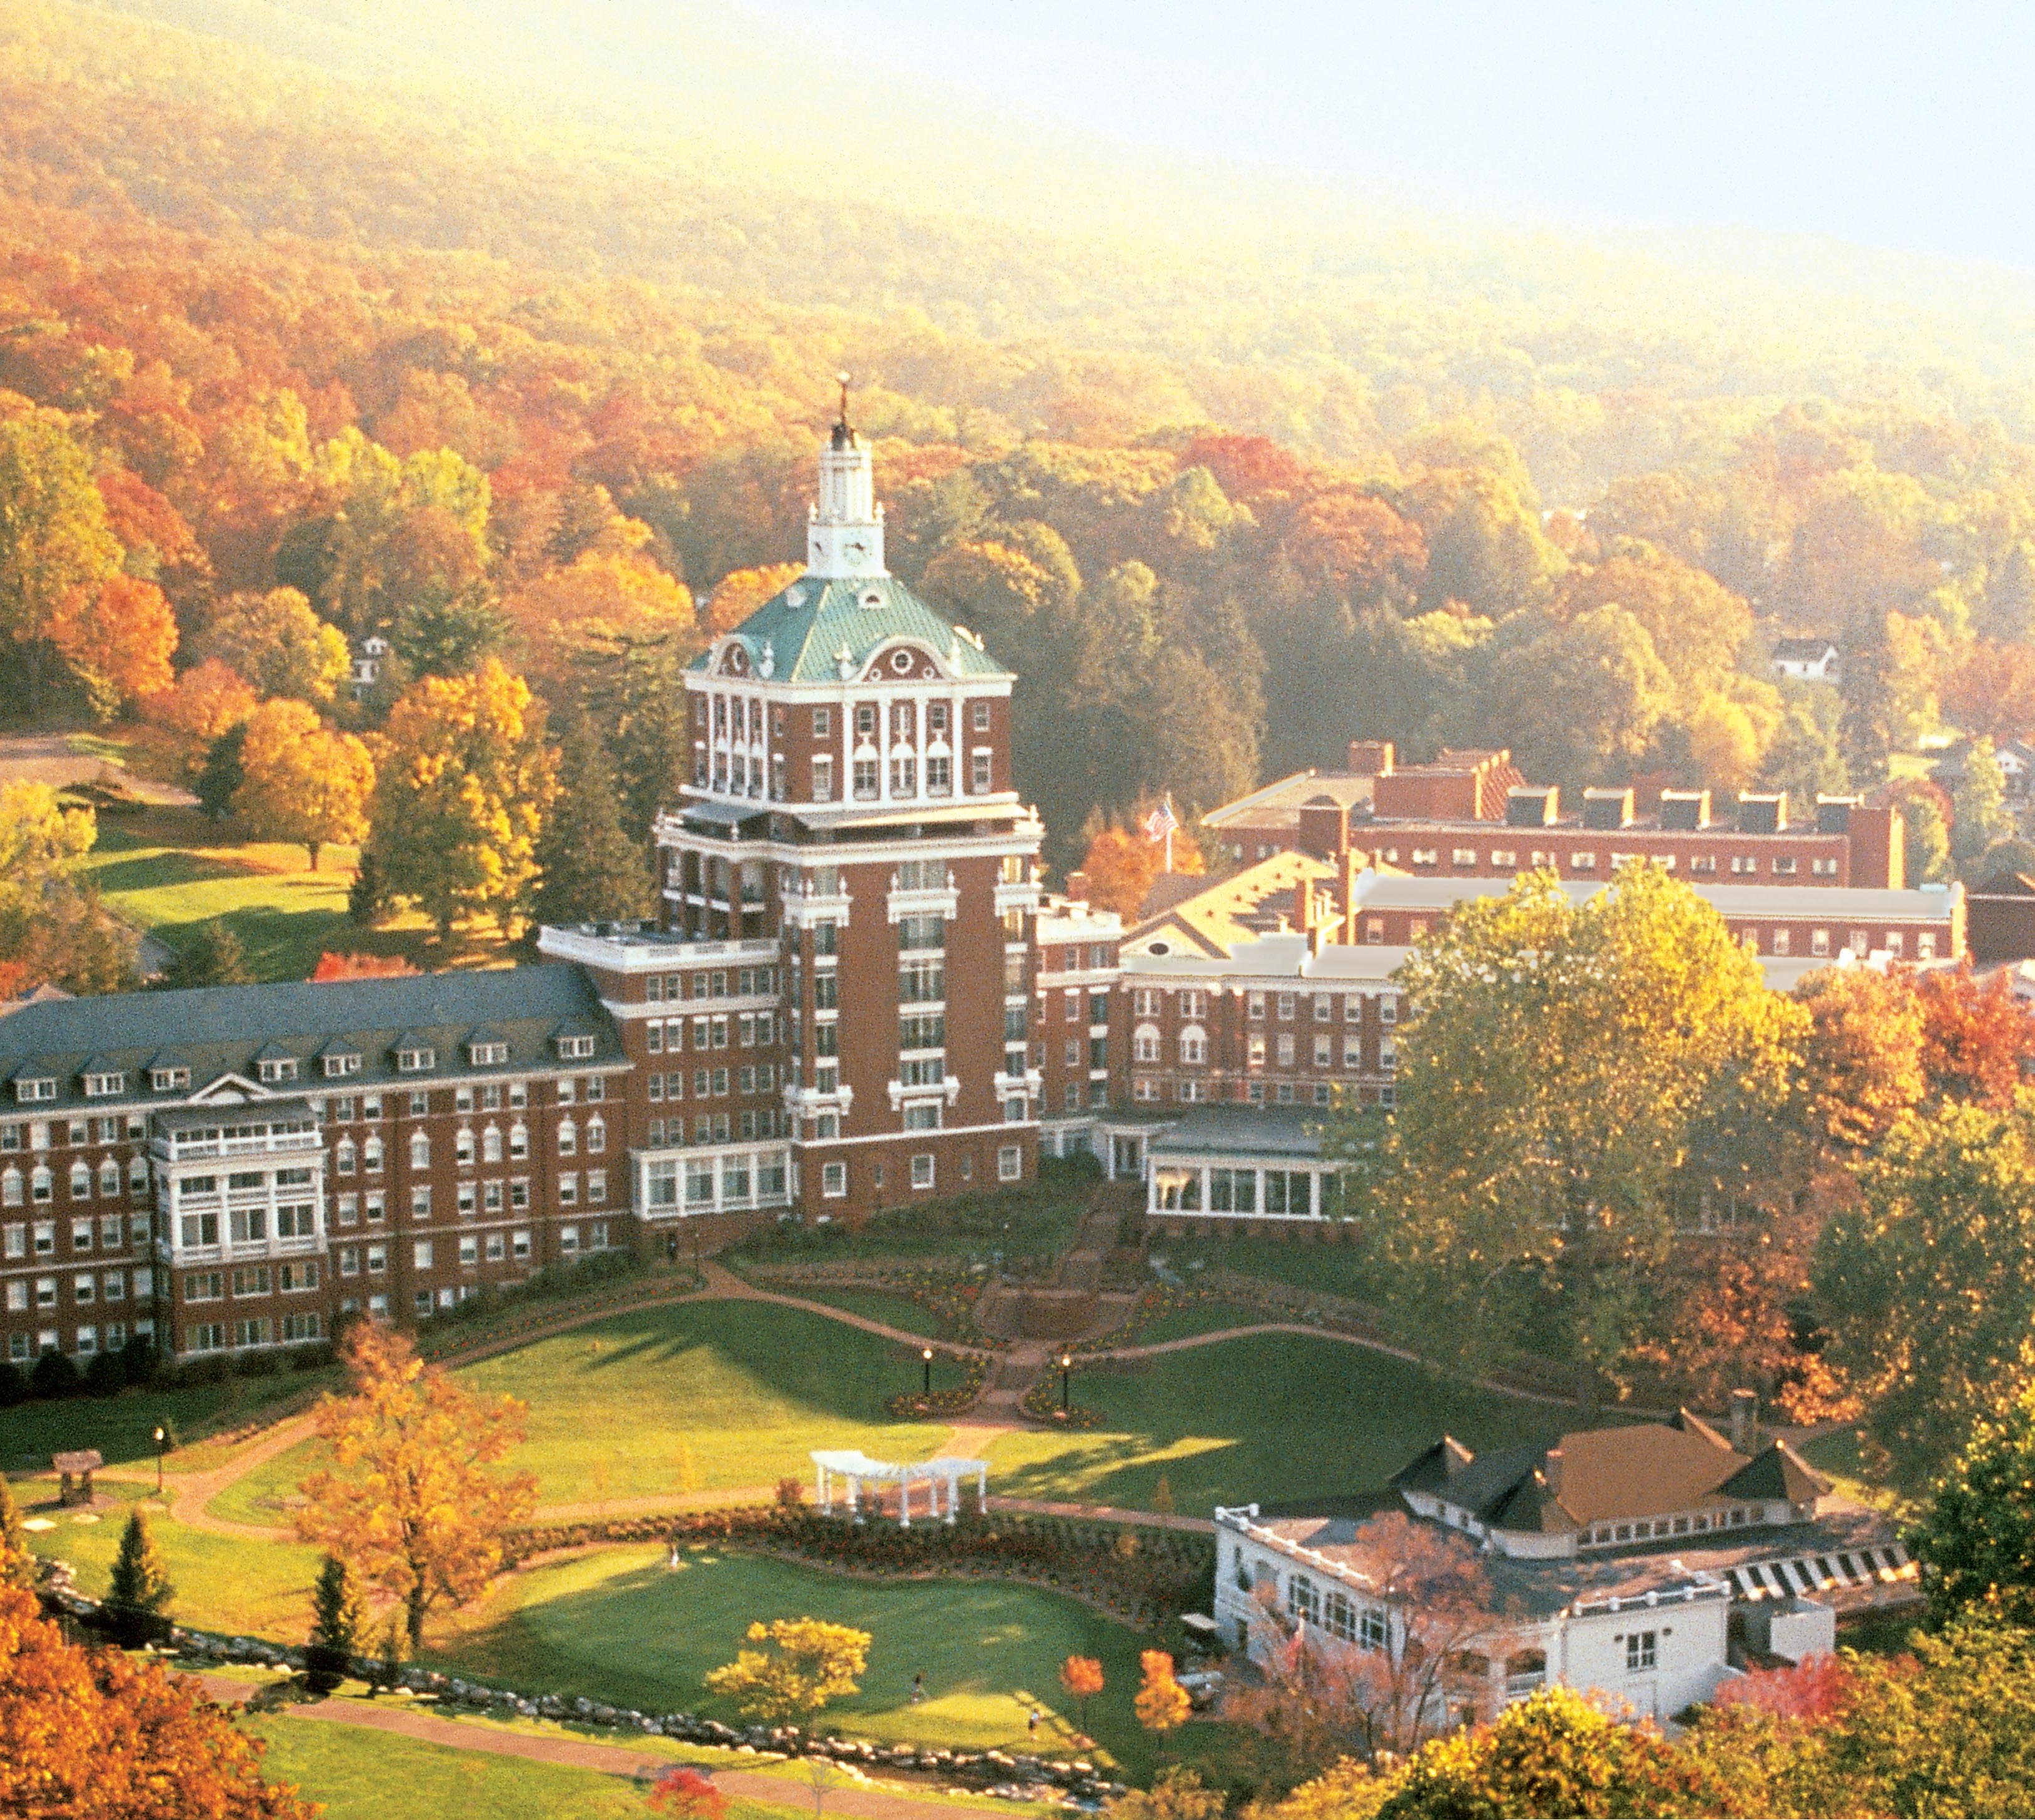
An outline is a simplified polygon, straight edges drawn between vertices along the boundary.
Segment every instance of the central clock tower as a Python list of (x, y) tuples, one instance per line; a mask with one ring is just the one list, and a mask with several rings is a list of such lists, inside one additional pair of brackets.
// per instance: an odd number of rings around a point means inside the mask
[(875, 502), (871, 454), (865, 442), (848, 421), (846, 376), (842, 377), (840, 416), (820, 456), (820, 494), (809, 512), (807, 574), (822, 580), (886, 577), (882, 508)]

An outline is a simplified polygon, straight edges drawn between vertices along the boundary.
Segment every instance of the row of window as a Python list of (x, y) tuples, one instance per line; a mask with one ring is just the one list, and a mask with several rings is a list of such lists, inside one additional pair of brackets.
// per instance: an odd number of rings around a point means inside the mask
[[(775, 1092), (779, 1074), (776, 1064), (759, 1064), (733, 1070), (725, 1066), (693, 1070), (691, 1096), (694, 1100), (727, 1097), (732, 1092), (746, 1096)], [(645, 1078), (645, 1097), (653, 1104), (683, 1100), (686, 1096), (686, 1075), (682, 1070), (648, 1075)]]
[[(1597, 870), (1598, 855), (1594, 849), (1569, 851), (1533, 848), (1525, 852), (1525, 869), (1563, 868), (1586, 872)], [(1616, 870), (1634, 863), (1650, 863), (1671, 872), (1677, 868), (1676, 854), (1612, 851), (1608, 855), (1611, 869)], [(1521, 852), (1516, 848), (1503, 848), (1489, 850), (1488, 865), (1492, 871), (1512, 871), (1521, 868)], [(1729, 874), (1740, 877), (1757, 876), (1761, 871), (1760, 857), (1755, 854), (1729, 855)], [(1693, 874), (1713, 876), (1719, 872), (1719, 854), (1708, 853), (1690, 855), (1687, 869)], [(1476, 868), (1484, 863), (1477, 849), (1459, 847), (1451, 849), (1450, 863), (1456, 868)], [(1777, 877), (1798, 876), (1798, 856), (1785, 854), (1770, 856), (1769, 869)], [(1832, 879), (1839, 874), (1839, 860), (1834, 856), (1811, 856), (1811, 874)], [(1415, 847), (1410, 849), (1409, 863), (1417, 867), (1441, 864), (1440, 848)], [(1398, 863), (1401, 852), (1396, 846), (1383, 848), (1381, 856), (1387, 863)]]
[(60, 1130), (70, 1148), (77, 1148), (95, 1141), (102, 1145), (138, 1140), (146, 1134), (146, 1115), (137, 1111), (122, 1115), (93, 1118), (73, 1117), (61, 1123), (50, 1120), (0, 1122), (0, 1153), (19, 1152), (24, 1148), (36, 1153), (51, 1149)]
[[(10, 1314), (28, 1312), (30, 1309), (50, 1310), (58, 1306), (61, 1291), (60, 1279), (54, 1276), (10, 1278), (4, 1286), (5, 1310)], [(88, 1306), (99, 1301), (116, 1303), (128, 1299), (130, 1273), (111, 1270), (102, 1274), (78, 1273), (71, 1279), (71, 1306)], [(145, 1299), (153, 1294), (153, 1272), (145, 1269), (131, 1273), (134, 1299)]]
[[(736, 1115), (725, 1112), (697, 1115), (693, 1122), (691, 1141), (698, 1145), (789, 1135), (789, 1117), (778, 1108), (743, 1111)], [(681, 1115), (666, 1119), (650, 1119), (646, 1125), (645, 1145), (649, 1149), (683, 1146), (687, 1141), (686, 1120)]]
[[(69, 1227), (70, 1249), (74, 1253), (89, 1252), (96, 1247), (101, 1250), (118, 1250), (126, 1245), (146, 1243), (150, 1234), (150, 1216), (110, 1214), (93, 1218), (72, 1218)], [(32, 1224), (10, 1223), (0, 1230), (0, 1251), (8, 1261), (55, 1254), (60, 1223), (45, 1220)]]
[(322, 1318), (314, 1311), (280, 1317), (258, 1316), (232, 1322), (186, 1323), (179, 1330), (179, 1350), (189, 1353), (205, 1353), (318, 1341), (323, 1335)]
[[(1766, 950), (1777, 957), (1787, 957), (1795, 951), (1794, 931), (1786, 926), (1772, 928)], [(1854, 928), (1848, 932), (1847, 949), (1861, 960), (1875, 949), (1870, 931)], [(1809, 932), (1808, 953), (1813, 957), (1826, 957), (1832, 953), (1832, 931), (1827, 928), (1812, 928)], [(1905, 949), (1905, 931), (1882, 931), (1877, 946), (1894, 958), (1903, 957)], [(1916, 958), (1923, 961), (1935, 960), (1939, 949), (1935, 931), (1918, 931), (1916, 938)], [(1741, 945), (1754, 953), (1762, 952), (1760, 931), (1750, 929), (1741, 931)]]
[[(401, 1098), (411, 1118), (428, 1117), (433, 1111), (430, 1091), (418, 1089), (401, 1096), (367, 1092), (357, 1102), (352, 1095), (312, 1098), (309, 1103), (314, 1113), (329, 1115), (333, 1124), (379, 1123), (385, 1115), (385, 1098)], [(530, 1104), (529, 1081), (518, 1081), (461, 1085), (453, 1089), (452, 1111), (461, 1114), (507, 1109), (524, 1110)], [(556, 1104), (571, 1107), (583, 1100), (589, 1104), (602, 1103), (607, 1096), (605, 1077), (596, 1075), (585, 1077), (560, 1077), (553, 1084)]]
[[(1335, 1089), (1332, 1083), (1251, 1081), (1236, 1084), (1235, 1091), (1215, 1092), (1209, 1082), (1188, 1078), (1173, 1082), (1172, 1097), (1181, 1104), (1221, 1102), (1245, 1104), (1255, 1106), (1308, 1104), (1324, 1108), (1333, 1104)], [(1360, 1103), (1391, 1108), (1396, 1104), (1396, 1088), (1390, 1081), (1379, 1084), (1342, 1083), (1345, 1096), (1353, 1093)], [(1146, 1075), (1133, 1078), (1131, 1099), (1140, 1104), (1157, 1103), (1168, 1096), (1164, 1083)], [(1066, 1090), (1066, 1110), (1077, 1110), (1080, 1104), (1080, 1087), (1070, 1084)], [(1105, 1084), (1098, 1082), (1089, 1103), (1098, 1107), (1108, 1104)]]
[[(85, 1324), (74, 1329), (73, 1352), (79, 1358), (90, 1358), (103, 1349), (114, 1353), (123, 1350), (130, 1332), (125, 1322), (111, 1322), (103, 1326)], [(8, 1357), (12, 1363), (25, 1367), (39, 1354), (62, 1351), (59, 1331), (53, 1328), (44, 1328), (31, 1335), (26, 1329), (15, 1332), (8, 1336)], [(152, 1332), (152, 1322), (137, 1322), (133, 1330), (137, 1337)]]
[[(96, 1172), (89, 1164), (81, 1160), (73, 1163), (68, 1171), (68, 1198), (75, 1202), (93, 1199), (96, 1183), (99, 1198), (121, 1198), (124, 1194), (145, 1197), (149, 1187), (149, 1169), (146, 1159), (137, 1155), (130, 1159), (124, 1171), (118, 1159), (111, 1156), (103, 1157)], [(0, 1206), (19, 1207), (26, 1204), (46, 1205), (55, 1200), (57, 1175), (49, 1164), (38, 1164), (25, 1175), (17, 1164), (0, 1169)]]
[(187, 1272), (182, 1276), (182, 1299), (186, 1304), (224, 1300), (230, 1292), (233, 1299), (263, 1298), (276, 1293), (294, 1294), (314, 1292), (321, 1286), (322, 1272), (319, 1260), (308, 1259), (273, 1265), (265, 1264), (237, 1268), (229, 1272), (218, 1270)]
[[(454, 1134), (454, 1160), (460, 1168), (470, 1168), (479, 1163), (498, 1164), (506, 1160), (521, 1160), (530, 1154), (528, 1129), (519, 1122), (506, 1134), (491, 1123), (478, 1134), (464, 1126)], [(371, 1134), (357, 1149), (352, 1138), (342, 1138), (333, 1149), (334, 1170), (340, 1176), (382, 1172), (386, 1153), (381, 1138)], [(431, 1168), (432, 1139), (427, 1130), (412, 1130), (407, 1142), (409, 1167), (412, 1171), (423, 1171)], [(575, 1121), (570, 1117), (559, 1120), (555, 1137), (557, 1155), (568, 1156), (577, 1154), (583, 1133)], [(606, 1149), (607, 1126), (604, 1119), (596, 1114), (587, 1119), (583, 1134), (586, 1151), (597, 1155)]]
[(644, 997), (648, 1002), (677, 1002), (686, 999), (702, 1000), (728, 997), (732, 983), (735, 997), (774, 996), (779, 989), (777, 969), (769, 966), (734, 969), (702, 970), (688, 974), (676, 972), (646, 976)]
[[(914, 1190), (931, 1190), (937, 1183), (936, 1156), (931, 1153), (913, 1154), (909, 1160), (909, 1183)], [(822, 1192), (824, 1198), (844, 1198), (848, 1192), (847, 1163), (837, 1160), (822, 1164)], [(1005, 1183), (1021, 1179), (1022, 1172), (1022, 1150), (1018, 1145), (1004, 1145), (998, 1149), (998, 1179)], [(873, 1165), (873, 1186), (879, 1189), (883, 1186), (883, 1164), (879, 1162)], [(967, 1160), (964, 1158), (964, 1175)]]
[[(1399, 995), (1391, 992), (1370, 995), (1270, 991), (1253, 989), (1245, 993), (1246, 1015), (1251, 1021), (1266, 1021), (1269, 1011), (1282, 1022), (1311, 1017), (1316, 1022), (1335, 1021), (1338, 1003), (1345, 1022), (1361, 1023), (1367, 998), (1376, 999), (1379, 1021), (1388, 1027), (1398, 1022)], [(1142, 1019), (1162, 1016), (1166, 989), (1143, 986), (1133, 990), (1133, 1013)], [(1184, 1018), (1201, 1019), (1208, 1016), (1209, 996), (1205, 990), (1174, 989), (1178, 1014)], [(1103, 1015), (1092, 1015), (1092, 1021), (1104, 1021)]]
[[(1270, 1055), (1280, 1067), (1300, 1066), (1299, 1039), (1292, 1034), (1279, 1033), (1269, 1045), (1266, 1036), (1254, 1033), (1246, 1039), (1247, 1063), (1253, 1067), (1266, 1066)], [(1209, 1059), (1207, 1034), (1201, 1026), (1190, 1025), (1176, 1037), (1179, 1060), (1182, 1066), (1205, 1066)], [(1158, 1064), (1162, 1059), (1161, 1033), (1155, 1025), (1141, 1025), (1133, 1032), (1133, 1061), (1141, 1064)], [(1311, 1042), (1311, 1066), (1322, 1069), (1337, 1066), (1335, 1040), (1328, 1035), (1316, 1035)], [(1363, 1038), (1354, 1034), (1345, 1036), (1341, 1043), (1340, 1066), (1348, 1070), (1363, 1067)], [(1389, 1039), (1379, 1045), (1378, 1069), (1388, 1073), (1396, 1067), (1396, 1047)], [(1091, 1039), (1088, 1048), (1091, 1066), (1100, 1069), (1106, 1066), (1104, 1039)], [(1078, 1042), (1070, 1041), (1066, 1047), (1066, 1065), (1070, 1068), (1080, 1065), (1081, 1049)]]
[[(732, 1045), (743, 1048), (772, 1047), (778, 1038), (774, 1014), (771, 1012), (736, 1015), (697, 1016), (691, 1017), (690, 1049), (694, 1052), (728, 1049)], [(679, 1053), (684, 1048), (686, 1018), (676, 1017), (649, 1021), (645, 1026), (646, 1048), (650, 1054)]]

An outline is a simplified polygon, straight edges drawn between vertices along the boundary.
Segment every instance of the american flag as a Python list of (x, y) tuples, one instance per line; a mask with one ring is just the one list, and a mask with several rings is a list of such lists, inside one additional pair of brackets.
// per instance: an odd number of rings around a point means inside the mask
[(1180, 825), (1172, 810), (1169, 796), (1145, 818), (1143, 826), (1149, 840), (1156, 843), (1165, 839)]

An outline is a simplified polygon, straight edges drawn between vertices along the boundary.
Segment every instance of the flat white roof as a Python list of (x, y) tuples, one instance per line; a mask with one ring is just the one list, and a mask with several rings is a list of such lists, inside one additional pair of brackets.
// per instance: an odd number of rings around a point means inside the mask
[[(1758, 916), (1793, 919), (1906, 921), (1948, 920), (1962, 899), (1963, 886), (1954, 883), (1949, 886), (1898, 891), (1795, 885), (1695, 885), (1691, 887), (1706, 902), (1726, 916)], [(1464, 879), (1409, 876), (1367, 871), (1356, 880), (1356, 895), (1359, 906), (1397, 909), (1443, 909), (1472, 900), (1503, 897), (1513, 888), (1513, 878)], [(1574, 903), (1580, 905), (1606, 888), (1608, 881), (1564, 880), (1557, 887)]]

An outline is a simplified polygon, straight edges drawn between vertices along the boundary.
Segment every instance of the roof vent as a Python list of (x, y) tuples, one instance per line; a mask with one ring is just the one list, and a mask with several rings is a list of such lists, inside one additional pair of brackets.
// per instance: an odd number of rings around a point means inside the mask
[(1782, 831), (1787, 825), (1785, 792), (1767, 795), (1741, 795), (1739, 800), (1738, 828), (1742, 833), (1773, 833)]
[(1559, 813), (1559, 791), (1556, 786), (1540, 787), (1515, 785), (1508, 789), (1506, 806), (1506, 823), (1518, 828), (1554, 825)]
[(1634, 815), (1634, 795), (1630, 788), (1592, 788), (1584, 790), (1583, 824), (1588, 829), (1601, 830), (1618, 829), (1631, 825)]
[(1707, 790), (1691, 791), (1662, 791), (1659, 801), (1659, 826), (1664, 831), (1699, 831), (1710, 826), (1711, 811), (1710, 793)]
[(1832, 795), (1819, 793), (1816, 800), (1816, 825), (1819, 833), (1843, 834), (1850, 833), (1852, 814), (1854, 809), (1862, 807), (1864, 798), (1855, 795)]

